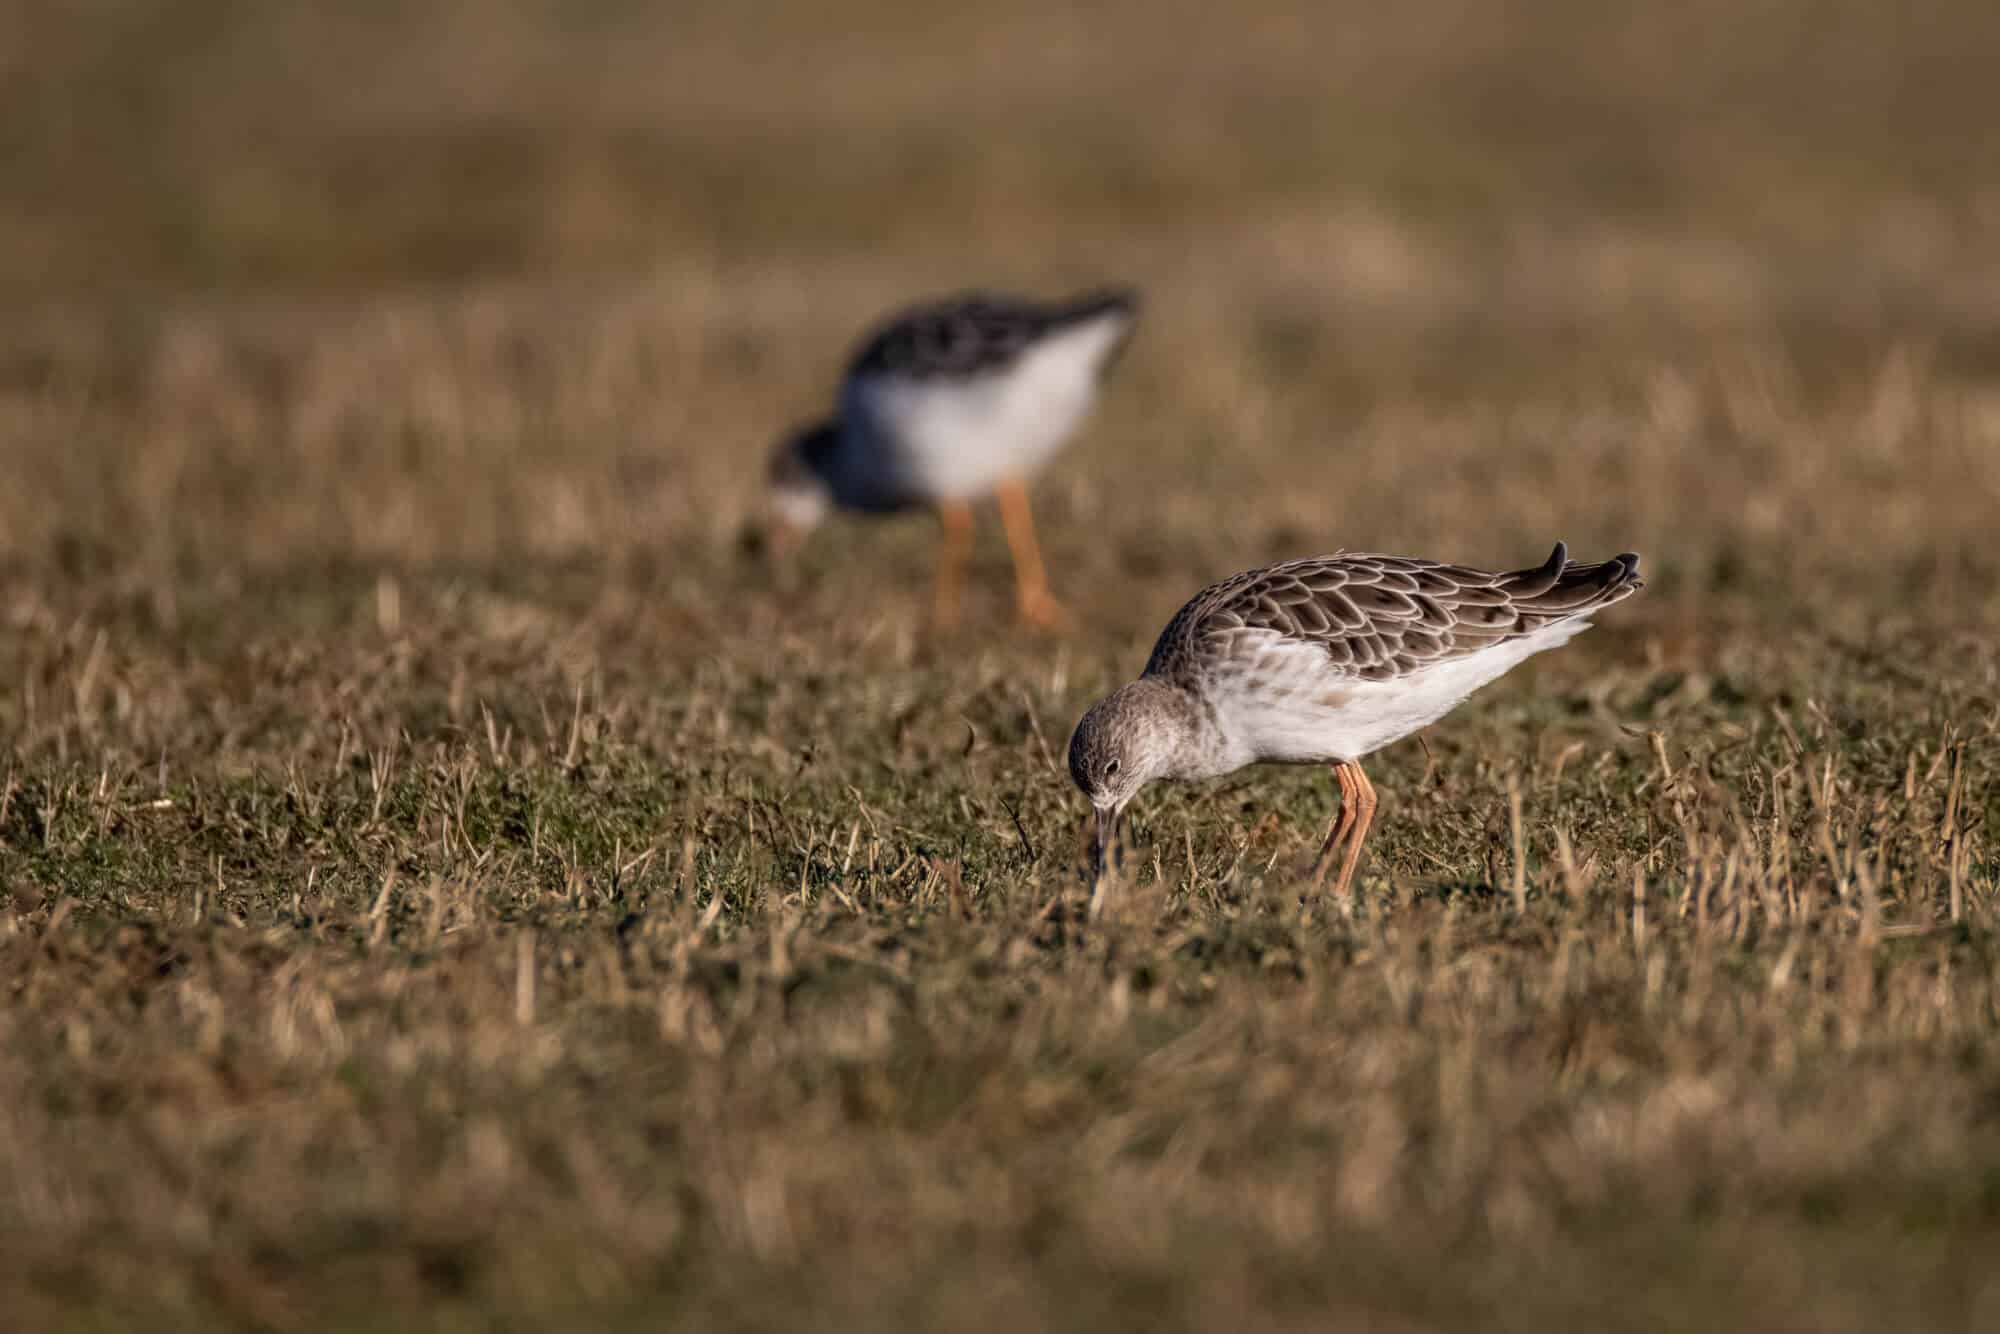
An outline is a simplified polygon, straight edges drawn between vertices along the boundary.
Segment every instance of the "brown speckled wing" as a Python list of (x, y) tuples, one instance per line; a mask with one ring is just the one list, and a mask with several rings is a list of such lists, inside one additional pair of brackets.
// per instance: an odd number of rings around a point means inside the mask
[(1200, 674), (1206, 661), (1229, 653), (1240, 640), (1274, 633), (1323, 647), (1336, 674), (1355, 680), (1393, 680), (1612, 604), (1643, 587), (1636, 554), (1627, 553), (1597, 563), (1570, 563), (1560, 542), (1542, 566), (1513, 572), (1491, 572), (1421, 559), (1354, 553), (1290, 561), (1237, 575), (1202, 592), (1181, 609), (1159, 638), (1146, 670), (1148, 675)]

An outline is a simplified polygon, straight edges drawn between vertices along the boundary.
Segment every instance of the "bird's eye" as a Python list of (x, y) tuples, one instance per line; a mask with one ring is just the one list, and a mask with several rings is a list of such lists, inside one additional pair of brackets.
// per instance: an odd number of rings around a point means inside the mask
[(1105, 776), (1108, 777), (1118, 774), (1120, 767), (1120, 762), (1114, 759), (1107, 762), (1104, 771)]

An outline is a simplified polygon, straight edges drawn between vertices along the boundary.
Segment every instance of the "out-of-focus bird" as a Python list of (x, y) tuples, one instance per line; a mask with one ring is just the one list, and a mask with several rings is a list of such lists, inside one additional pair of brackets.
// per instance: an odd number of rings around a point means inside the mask
[(929, 506), (939, 515), (943, 533), (935, 589), (935, 619), (946, 627), (956, 622), (973, 533), (972, 503), (990, 493), (996, 497), (1016, 571), (1018, 613), (1025, 622), (1051, 629), (1070, 619), (1049, 588), (1029, 505), (1026, 482), (1073, 434), (1097, 397), (1104, 373), (1130, 334), (1138, 306), (1134, 292), (1116, 288), (1049, 305), (981, 293), (964, 295), (903, 311), (865, 338), (846, 369), (835, 415), (782, 441), (770, 462), (766, 505), (772, 551), (781, 558), (796, 550), (808, 532), (833, 508), (880, 515)]

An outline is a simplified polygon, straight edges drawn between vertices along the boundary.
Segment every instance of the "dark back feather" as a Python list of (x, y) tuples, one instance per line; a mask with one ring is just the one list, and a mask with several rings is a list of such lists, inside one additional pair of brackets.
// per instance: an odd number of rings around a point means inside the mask
[(968, 293), (908, 310), (891, 319), (866, 339), (849, 367), (850, 376), (897, 375), (915, 378), (966, 376), (1001, 370), (1015, 363), (1030, 347), (1062, 329), (1116, 313), (1129, 318), (1136, 312), (1137, 295), (1128, 289), (1109, 289), (1063, 303), (1045, 304), (984, 293)]

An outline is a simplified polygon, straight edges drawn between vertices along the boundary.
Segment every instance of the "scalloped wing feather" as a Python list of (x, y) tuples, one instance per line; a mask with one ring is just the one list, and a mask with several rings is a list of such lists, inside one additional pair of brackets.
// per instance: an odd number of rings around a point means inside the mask
[(1146, 671), (1154, 675), (1198, 674), (1250, 634), (1276, 633), (1288, 640), (1320, 646), (1335, 677), (1374, 682), (1395, 680), (1581, 618), (1643, 588), (1636, 555), (1626, 553), (1598, 563), (1570, 562), (1560, 542), (1543, 565), (1513, 572), (1494, 572), (1414, 558), (1348, 553), (1290, 561), (1237, 575), (1202, 592), (1182, 608), (1158, 640)]

